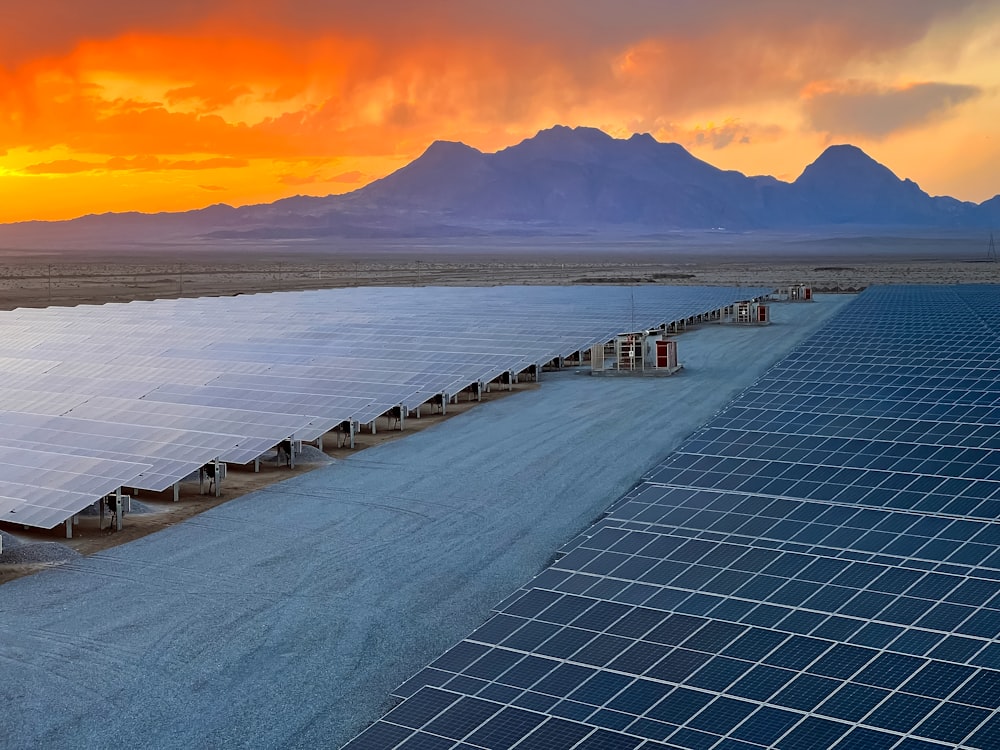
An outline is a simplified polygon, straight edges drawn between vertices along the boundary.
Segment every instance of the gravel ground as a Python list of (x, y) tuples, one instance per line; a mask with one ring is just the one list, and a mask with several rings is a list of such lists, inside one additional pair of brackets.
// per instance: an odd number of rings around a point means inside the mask
[(815, 304), (773, 306), (775, 326), (751, 329), (708, 326), (680, 337), (681, 374), (667, 379), (590, 378), (571, 371), (543, 376), (543, 387), (490, 403), (433, 427), (232, 501), (157, 534), (4, 585), (0, 590), (0, 747), (307, 748), (340, 746), (390, 706), (388, 692), (487, 618), (490, 608), (538, 572), (560, 545), (595, 518), (651, 466), (850, 298), (822, 296)]

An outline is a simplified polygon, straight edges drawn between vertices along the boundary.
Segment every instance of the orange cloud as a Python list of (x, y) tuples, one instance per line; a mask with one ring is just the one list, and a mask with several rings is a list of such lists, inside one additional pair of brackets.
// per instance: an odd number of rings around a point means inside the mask
[(103, 162), (91, 162), (74, 159), (66, 159), (28, 165), (23, 168), (24, 172), (30, 174), (70, 174), (82, 172), (109, 171), (117, 171), (201, 170), (233, 168), (241, 168), (249, 165), (248, 160), (225, 157), (216, 157), (198, 160), (163, 160), (153, 156), (142, 156), (132, 158), (114, 157)]
[(70, 174), (74, 173), (95, 171), (102, 168), (103, 165), (96, 163), (83, 161), (76, 159), (62, 159), (53, 161), (28, 165), (23, 167), (23, 171), (28, 174)]
[[(342, 0), (181, 0), (170, 3), (138, 4), (124, 0), (95, 0), (78, 8), (61, 0), (36, 0), (6, 9), (0, 41), (0, 195), (27, 196), (5, 204), (0, 218), (29, 218), (35, 194), (67, 213), (128, 204), (143, 211), (197, 207), (205, 185), (226, 184), (234, 201), (274, 200), (305, 184), (336, 191), (352, 188), (417, 156), (434, 139), (462, 140), (485, 151), (503, 147), (555, 123), (600, 125), (620, 135), (635, 129), (680, 142), (701, 153), (802, 153), (814, 147), (809, 135), (857, 120), (866, 100), (840, 92), (802, 96), (813, 81), (848, 80), (852, 66), (879, 66), (927, 36), (936, 24), (989, 4), (972, 0), (887, 0), (825, 4), (774, 0), (671, 4), (650, 0), (558, 0), (537, 4), (447, 0), (429, 6), (396, 0), (360, 5)], [(969, 90), (958, 87), (909, 93), (910, 125), (918, 126)], [(802, 163), (771, 166), (777, 172), (801, 171)], [(774, 148), (778, 140), (795, 141), (796, 148)], [(859, 132), (872, 133), (878, 128), (862, 121)], [(238, 185), (225, 172), (240, 168)], [(961, 35), (948, 42), (958, 51)]]
[(328, 182), (357, 183), (364, 181), (368, 176), (363, 173), (356, 170), (335, 175), (327, 179)]
[(327, 176), (317, 173), (303, 175), (286, 173), (279, 176), (278, 181), (282, 184), (292, 186), (298, 186), (311, 184), (332, 183), (341, 183), (357, 185), (364, 182), (368, 179), (368, 175), (356, 170)]

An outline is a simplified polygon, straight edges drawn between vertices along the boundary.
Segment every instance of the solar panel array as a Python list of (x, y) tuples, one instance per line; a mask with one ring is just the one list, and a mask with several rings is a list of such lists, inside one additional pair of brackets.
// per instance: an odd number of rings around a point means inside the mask
[(1000, 426), (1000, 287), (898, 287), (870, 289), (734, 401), (613, 506), (602, 520), (566, 546), (555, 563), (499, 607), (493, 618), (398, 689), (403, 702), (345, 747), (351, 750), (473, 748), (759, 750), (935, 750), (1000, 747)]
[[(74, 308), (21, 309), (0, 314), (0, 444), (6, 449), (0, 467), (0, 519), (50, 529), (119, 486), (156, 491), (167, 489), (212, 460), (246, 464), (286, 439), (313, 441), (343, 422), (366, 425), (395, 408), (404, 414), (433, 398), (446, 399), (475, 384), (484, 384), (590, 347), (626, 331), (645, 329), (706, 314), (768, 289), (653, 287), (633, 289), (605, 287), (403, 288), (366, 288), (133, 302)], [(12, 450), (24, 447), (51, 457), (40, 464), (34, 454)], [(107, 475), (113, 483), (91, 481)]]

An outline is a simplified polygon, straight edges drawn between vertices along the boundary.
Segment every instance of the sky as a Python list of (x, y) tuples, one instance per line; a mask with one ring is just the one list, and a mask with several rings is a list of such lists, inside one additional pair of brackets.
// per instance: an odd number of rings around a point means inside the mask
[(61, 219), (111, 211), (178, 211), (219, 203), (238, 205), (269, 202), (295, 194), (324, 195), (352, 191), (414, 160), (435, 140), (457, 140), (491, 153), (556, 124), (597, 127), (617, 137), (648, 132), (661, 141), (677, 142), (715, 166), (792, 180), (830, 144), (851, 143), (930, 193), (980, 202), (1000, 192), (1000, 4), (994, 0), (669, 0), (544, 0), (504, 3), (488, 0), (175, 0), (145, 4), (130, 0), (0, 0), (0, 222)]

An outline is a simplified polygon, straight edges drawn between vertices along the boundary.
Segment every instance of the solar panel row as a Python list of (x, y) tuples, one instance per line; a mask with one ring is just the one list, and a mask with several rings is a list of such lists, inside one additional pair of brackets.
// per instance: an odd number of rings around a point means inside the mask
[[(30, 448), (54, 457), (43, 478), (30, 464), (17, 471), (0, 467), (0, 518), (49, 529), (119, 486), (164, 491), (214, 459), (244, 465), (286, 439), (314, 441), (341, 423), (368, 424), (394, 409), (402, 416), (436, 397), (443, 403), (461, 391), (581, 351), (625, 331), (651, 328), (705, 314), (768, 290), (712, 288), (509, 287), (485, 289), (349, 289), (158, 301), (71, 308), (23, 309), (0, 313), (0, 445)], [(130, 470), (114, 473), (116, 484), (90, 482), (111, 459)], [(60, 470), (61, 495), (44, 490)], [(30, 514), (18, 504), (33, 505)]]
[[(565, 546), (556, 562), (503, 604), (489, 621), (398, 689), (403, 702), (351, 743), (350, 750), (393, 748), (684, 748), (690, 750), (889, 750), (1000, 747), (1000, 534), (995, 450), (1000, 376), (1000, 287), (897, 287), (870, 289), (819, 333), (783, 360), (610, 508), (606, 517)], [(968, 370), (975, 360), (978, 376), (957, 390), (949, 369)], [(935, 370), (926, 380), (909, 367), (932, 359)]]

